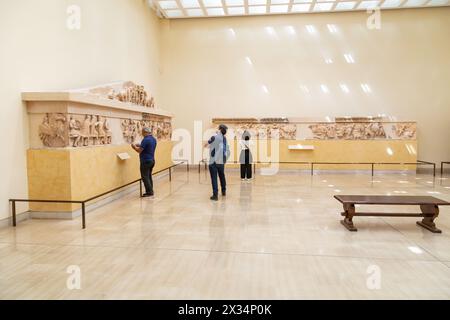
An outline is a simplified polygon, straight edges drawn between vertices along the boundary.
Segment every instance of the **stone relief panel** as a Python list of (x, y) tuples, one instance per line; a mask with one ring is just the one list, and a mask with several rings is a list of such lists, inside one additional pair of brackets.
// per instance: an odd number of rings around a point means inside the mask
[(391, 139), (396, 140), (416, 140), (416, 122), (390, 122), (378, 117), (359, 117), (355, 118), (343, 117), (340, 121), (330, 122), (291, 122), (286, 118), (267, 118), (263, 119), (241, 118), (232, 119), (230, 118), (217, 118), (212, 120), (215, 125), (223, 123), (233, 130), (236, 136), (240, 137), (245, 131), (249, 131), (252, 135), (254, 139), (271, 139), (294, 140), (387, 140)]
[(69, 132), (70, 146), (75, 148), (80, 147), (107, 145), (112, 143), (112, 133), (109, 126), (109, 121), (107, 118), (96, 115), (70, 115), (69, 126)]
[(38, 132), (39, 138), (43, 146), (50, 148), (65, 148), (67, 147), (74, 148), (109, 145), (113, 144), (134, 143), (139, 142), (142, 138), (141, 132), (144, 127), (148, 127), (152, 128), (154, 136), (160, 141), (171, 140), (172, 136), (172, 124), (170, 118), (160, 117), (145, 117), (145, 120), (141, 120), (110, 118), (98, 115), (84, 114), (86, 115), (73, 114), (49, 113), (42, 116), (42, 120), (39, 120)]
[(144, 89), (144, 86), (136, 84), (131, 81), (121, 83), (120, 85), (114, 85), (94, 88), (89, 91), (89, 93), (104, 97), (109, 99), (118, 101), (122, 102), (131, 103), (136, 105), (143, 106), (151, 108), (155, 108), (155, 101), (149, 92)]
[(387, 137), (383, 124), (378, 122), (372, 123), (321, 123), (309, 125), (308, 128), (312, 131), (313, 139), (320, 140), (332, 140), (336, 139), (341, 140), (363, 140), (386, 139)]
[(44, 146), (48, 147), (57, 148), (64, 147), (68, 146), (68, 134), (67, 119), (65, 114), (57, 113), (47, 113), (43, 118), (42, 122), (39, 126), (39, 130), (38, 134)]
[(68, 147), (75, 148), (95, 146), (109, 145), (113, 143), (112, 139), (113, 133), (110, 124), (111, 119), (97, 115), (82, 115), (54, 113), (44, 114), (42, 122), (39, 126), (38, 130), (38, 134), (43, 146), (50, 148), (63, 148)]
[(154, 119), (137, 120), (127, 119), (121, 119), (121, 125), (123, 137), (126, 142), (131, 144), (140, 141), (142, 138), (141, 132), (143, 128), (147, 127), (151, 128), (156, 139), (162, 141), (167, 140), (171, 140), (172, 136), (172, 126), (171, 122), (169, 118), (165, 119), (157, 118), (159, 119), (154, 118)]
[(392, 129), (395, 134), (399, 139), (410, 140), (415, 140), (417, 137), (417, 125), (414, 123), (397, 123), (392, 126)]
[(241, 123), (237, 124), (226, 124), (231, 129), (233, 129), (237, 137), (241, 137), (246, 130), (251, 133), (253, 139), (276, 139), (291, 140), (295, 140), (297, 135), (297, 127), (295, 124), (281, 123)]

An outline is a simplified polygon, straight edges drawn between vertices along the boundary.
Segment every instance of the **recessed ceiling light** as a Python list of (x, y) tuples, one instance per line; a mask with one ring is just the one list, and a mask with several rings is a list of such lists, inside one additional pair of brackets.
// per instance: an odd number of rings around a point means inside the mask
[(350, 54), (344, 54), (344, 57), (347, 63), (351, 64), (355, 63), (355, 61), (352, 55)]
[(336, 25), (332, 24), (327, 24), (327, 27), (330, 33), (337, 33), (337, 29)]
[(225, 13), (223, 9), (224, 8), (207, 8), (208, 17), (209, 16), (221, 16), (225, 15)]
[(267, 27), (265, 27), (266, 32), (270, 35), (272, 36), (276, 35), (275, 29), (273, 27), (269, 26)]
[(316, 30), (314, 26), (312, 25), (306, 25), (305, 27), (310, 34), (311, 32), (311, 34), (316, 32)]
[(248, 4), (251, 5), (265, 5), (267, 4), (267, 0), (248, 0)]
[(288, 34), (289, 33), (291, 35), (296, 35), (296, 31), (294, 27), (292, 26), (288, 26), (285, 28)]
[(350, 91), (347, 85), (345, 84), (340, 84), (340, 86), (341, 90), (345, 93), (349, 93)]
[(222, 7), (222, 1), (220, 0), (203, 0), (204, 6), (207, 7)]
[(245, 14), (245, 8), (243, 7), (228, 7), (227, 12), (228, 10), (228, 14), (233, 15), (240, 15)]
[(371, 89), (369, 85), (367, 84), (361, 84), (361, 87), (365, 93), (370, 93), (371, 91)]
[(305, 93), (308, 94), (310, 92), (307, 86), (305, 85), (300, 85), (301, 90)]
[(273, 13), (287, 13), (288, 11), (288, 5), (271, 5), (270, 8), (270, 12)]
[(314, 7), (313, 11), (327, 11), (332, 9), (334, 3), (316, 3)]
[(377, 0), (375, 1), (362, 1), (358, 7), (358, 9), (372, 9), (376, 7), (378, 5), (379, 1)]
[(186, 11), (188, 15), (188, 16), (192, 17), (196, 17), (203, 16), (203, 10), (201, 9), (187, 9)]
[(349, 1), (345, 2), (338, 2), (335, 8), (337, 10), (350, 10), (354, 8), (356, 4), (356, 1)]
[(307, 3), (308, 4), (296, 4), (292, 5), (291, 12), (308, 12), (310, 10), (311, 4)]
[(266, 6), (250, 6), (248, 9), (250, 14), (262, 14), (266, 13)]
[(404, 0), (385, 0), (383, 4), (380, 6), (383, 8), (392, 8), (399, 7)]
[(244, 4), (244, 0), (226, 0), (226, 5), (229, 6), (243, 6)]
[(409, 0), (402, 6), (407, 7), (412, 7), (421, 6), (428, 0)]
[(159, 5), (161, 9), (178, 9), (178, 5), (176, 1), (159, 1)]
[(166, 10), (165, 12), (168, 17), (173, 18), (181, 17), (183, 16), (183, 12), (180, 10)]

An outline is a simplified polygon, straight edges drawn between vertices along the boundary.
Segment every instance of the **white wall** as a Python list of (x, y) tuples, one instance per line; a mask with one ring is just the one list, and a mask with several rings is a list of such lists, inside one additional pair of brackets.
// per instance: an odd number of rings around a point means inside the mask
[[(0, 119), (2, 131), (0, 166), (0, 220), (8, 216), (7, 199), (11, 197), (27, 197), (26, 152), (28, 145), (28, 118), (20, 96), (21, 91), (78, 88), (118, 80), (132, 80), (144, 84), (156, 97), (159, 106), (174, 113), (176, 127), (192, 129), (194, 120), (202, 120), (207, 126), (213, 117), (311, 116), (370, 115), (384, 113), (419, 122), (419, 158), (434, 161), (450, 159), (450, 90), (450, 62), (449, 58), (450, 8), (383, 11), (381, 31), (370, 31), (365, 27), (367, 16), (365, 12), (259, 17), (175, 20), (161, 22), (146, 5), (144, 0), (0, 0)], [(74, 4), (81, 7), (81, 31), (71, 31), (66, 28), (67, 7)], [(352, 65), (346, 64), (342, 54), (351, 52), (357, 62)], [(362, 93), (360, 83), (368, 83), (374, 92), (369, 95)], [(352, 93), (344, 95), (338, 87), (339, 83), (347, 83)], [(338, 34), (329, 34), (326, 25), (332, 23), (338, 27)], [(320, 84), (326, 84), (331, 91), (327, 96), (320, 92)], [(313, 25), (318, 32), (312, 36), (306, 30), (305, 25)], [(299, 89), (301, 83), (310, 89), (309, 96)], [(334, 64), (324, 64), (324, 56), (333, 59)], [(275, 35), (267, 34), (268, 25), (274, 27)], [(245, 56), (252, 58), (253, 67), (246, 62)], [(268, 95), (260, 87), (264, 84), (270, 90)]]
[[(8, 197), (27, 197), (26, 158), (26, 151), (28, 147), (28, 121), (25, 107), (21, 100), (20, 92), (28, 90), (44, 90), (77, 88), (119, 80), (132, 80), (142, 84), (156, 96), (156, 102), (160, 99), (159, 78), (159, 45), (160, 41), (159, 20), (146, 5), (144, 0), (16, 0), (12, 1), (0, 0), (0, 94), (2, 101), (0, 108), (0, 124), (3, 136), (0, 143), (1, 156), (0, 161), (0, 220), (8, 216)], [(81, 9), (81, 30), (73, 31), (66, 28), (67, 10), (68, 5), (78, 5)]]
[[(402, 120), (417, 120), (419, 128), (419, 159), (437, 161), (450, 160), (450, 92), (449, 88), (450, 78), (450, 8), (441, 8), (382, 11), (381, 30), (369, 30), (365, 24), (369, 16), (366, 12), (332, 13), (282, 16), (175, 20), (164, 21), (162, 54), (163, 64), (162, 84), (164, 106), (176, 115), (175, 126), (192, 130), (194, 120), (202, 120), (205, 126), (209, 124), (212, 117), (249, 117), (282, 116), (294, 117), (357, 116), (384, 114), (395, 116)], [(345, 52), (353, 55), (356, 64), (347, 64), (344, 57)], [(373, 92), (366, 95), (361, 88), (361, 83), (369, 84)], [(326, 24), (335, 24), (339, 32), (331, 34)], [(352, 91), (348, 94), (343, 93), (339, 86), (343, 82)], [(322, 94), (320, 84), (327, 85), (331, 93)], [(306, 28), (307, 24), (313, 26), (317, 32), (311, 35)], [(305, 85), (310, 90), (310, 94), (303, 93), (299, 85)], [(332, 58), (333, 64), (326, 64), (324, 58)], [(263, 93), (262, 84), (267, 86), (269, 94)], [(246, 62), (247, 55), (252, 60), (253, 66)], [(273, 34), (269, 33), (267, 27), (273, 27)]]

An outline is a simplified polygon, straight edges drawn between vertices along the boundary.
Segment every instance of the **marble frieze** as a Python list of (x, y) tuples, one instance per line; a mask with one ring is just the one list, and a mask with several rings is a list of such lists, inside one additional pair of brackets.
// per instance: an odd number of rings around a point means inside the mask
[(154, 136), (160, 141), (170, 141), (172, 134), (172, 115), (156, 106), (154, 98), (141, 86), (128, 81), (84, 89), (55, 92), (28, 92), (22, 94), (23, 100), (27, 102), (29, 117), (30, 144), (32, 149), (41, 148), (75, 148), (96, 147), (134, 143), (142, 140), (141, 131), (145, 126), (152, 128)]

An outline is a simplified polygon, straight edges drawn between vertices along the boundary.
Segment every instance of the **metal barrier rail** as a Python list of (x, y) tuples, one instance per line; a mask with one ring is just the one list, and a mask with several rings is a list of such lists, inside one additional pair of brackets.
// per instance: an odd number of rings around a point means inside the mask
[(442, 161), (440, 166), (441, 178), (444, 174), (444, 165), (448, 164), (449, 166), (450, 164), (450, 162), (444, 161)]
[[(375, 171), (375, 166), (382, 165), (417, 165), (415, 166), (424, 165), (429, 165), (433, 166), (433, 176), (436, 177), (436, 165), (435, 163), (419, 160), (417, 162), (411, 163), (408, 162), (404, 163), (400, 162), (394, 163), (395, 162), (390, 163), (376, 162), (262, 162), (258, 161), (252, 163), (254, 169), (254, 173), (256, 173), (256, 164), (274, 164), (272, 163), (280, 164), (296, 164), (309, 165), (310, 169), (311, 175), (314, 175), (314, 167), (317, 165), (371, 165), (371, 174), (373, 178)], [(198, 169), (199, 174), (201, 170), (201, 165), (203, 162), (205, 166), (205, 170), (207, 170), (207, 162), (204, 158), (199, 162)], [(241, 162), (235, 161), (227, 162), (227, 163), (234, 164), (238, 164)], [(441, 172), (443, 171), (441, 163)], [(447, 163), (450, 164), (450, 162)]]
[[(138, 179), (121, 186), (108, 191), (85, 200), (48, 200), (26, 199), (9, 199), (9, 201), (12, 205), (12, 217), (13, 227), (17, 227), (16, 206), (16, 202), (35, 203), (60, 203), (81, 204), (82, 218), (82, 228), (86, 230), (86, 203), (90, 202), (97, 199), (114, 192), (134, 184), (139, 182), (140, 186), (140, 195), (142, 198), (142, 179)], [(172, 169), (184, 163), (188, 164), (188, 160), (174, 160), (176, 161), (181, 161), (178, 163), (153, 173), (154, 176), (165, 171), (169, 170), (169, 181), (173, 180), (172, 179)], [(189, 174), (189, 165), (187, 165), (187, 171)]]

